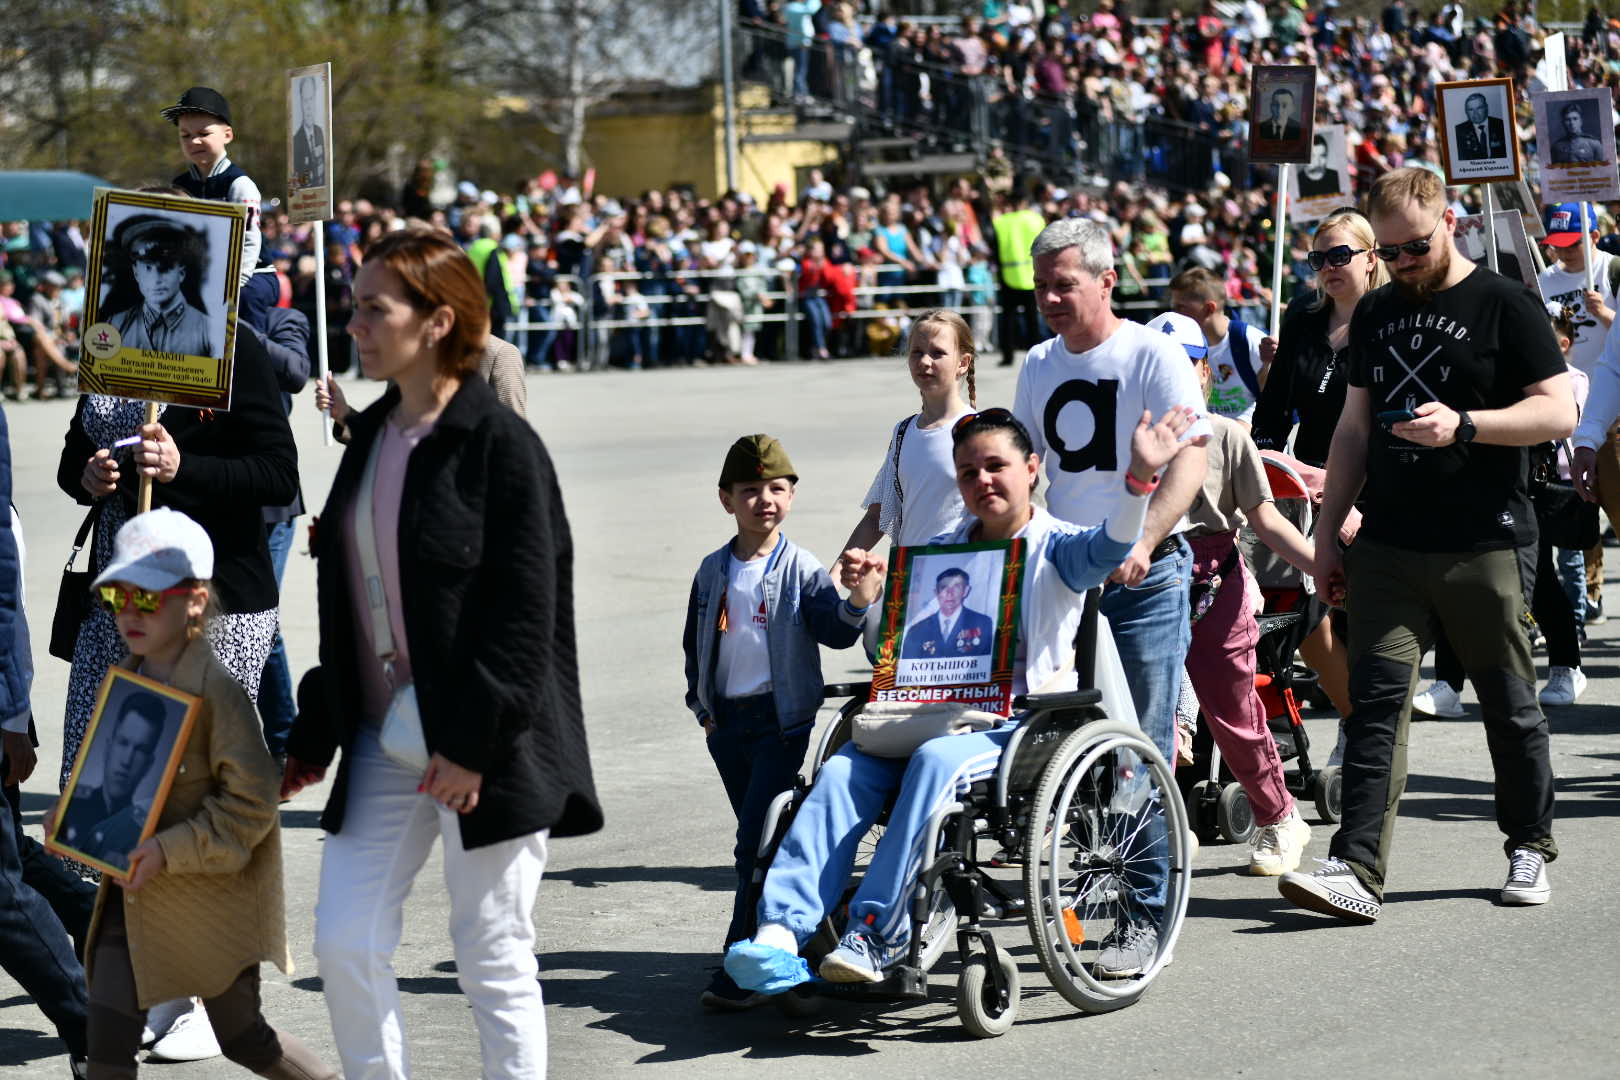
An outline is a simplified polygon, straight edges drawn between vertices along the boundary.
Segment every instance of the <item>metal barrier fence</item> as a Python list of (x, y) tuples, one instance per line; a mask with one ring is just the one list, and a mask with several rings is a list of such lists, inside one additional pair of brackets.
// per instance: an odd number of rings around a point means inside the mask
[[(554, 280), (566, 282), (578, 303), (571, 303), (572, 317), (561, 317), (550, 302), (525, 296), (525, 318), (506, 322), (504, 332), (531, 364), (551, 363), (562, 346), (573, 345), (566, 359), (587, 370), (606, 366), (615, 346), (614, 334), (650, 330), (658, 332), (701, 329), (704, 335), (691, 334), (685, 342), (671, 340), (670, 348), (691, 347), (694, 339), (705, 338), (714, 321), (711, 316), (715, 293), (736, 292), (716, 287), (735, 282), (738, 270), (682, 270), (665, 273), (620, 272), (557, 276)], [(856, 308), (841, 317), (857, 323), (874, 319), (911, 318), (944, 305), (975, 324), (981, 351), (992, 344), (990, 337), (999, 327), (1000, 306), (994, 284), (970, 283), (958, 290), (925, 283), (855, 285)], [(782, 327), (781, 359), (793, 361), (801, 357), (800, 337), (810, 323), (802, 301), (809, 296), (826, 297), (820, 290), (801, 296), (797, 270), (783, 271), (762, 267), (750, 272), (782, 287), (761, 290), (757, 295), (773, 308), (745, 318), (750, 325)], [(1161, 311), (1164, 303), (1146, 296), (1140, 299), (1116, 300), (1114, 308), (1123, 315)], [(613, 313), (613, 307), (633, 303), (646, 309), (645, 317)], [(1143, 284), (1149, 294), (1167, 287), (1169, 278), (1144, 279)], [(964, 301), (987, 292), (989, 303), (942, 303), (955, 293)], [(604, 285), (618, 293), (622, 282), (635, 287), (609, 303)], [(904, 271), (897, 263), (874, 266), (879, 273)], [(677, 304), (694, 310), (680, 315), (669, 310)], [(701, 346), (691, 360), (712, 350)], [(661, 290), (669, 287), (680, 287), (679, 295)], [(919, 304), (910, 301), (917, 297), (930, 298)]]

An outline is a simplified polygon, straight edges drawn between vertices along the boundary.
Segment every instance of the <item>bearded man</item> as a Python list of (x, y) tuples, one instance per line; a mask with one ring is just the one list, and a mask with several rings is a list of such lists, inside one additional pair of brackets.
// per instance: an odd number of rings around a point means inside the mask
[(1569, 379), (1545, 312), (1524, 285), (1475, 265), (1454, 248), (1455, 219), (1439, 177), (1419, 167), (1386, 173), (1372, 188), (1368, 211), (1379, 257), (1390, 266), (1393, 281), (1362, 298), (1350, 322), (1346, 402), (1331, 445), (1318, 537), (1334, 538), (1358, 495), (1365, 517), (1353, 547), (1343, 554), (1332, 540), (1316, 544), (1316, 581), (1330, 602), (1348, 607), (1351, 711), (1345, 722), (1342, 819), (1321, 870), (1281, 876), (1281, 894), (1303, 907), (1352, 922), (1370, 923), (1379, 916), (1399, 798), (1405, 787), (1408, 724), (1420, 658), (1442, 626), (1478, 693), (1495, 775), (1496, 810), (1510, 867), (1500, 898), (1504, 904), (1540, 904), (1550, 896), (1545, 866), (1558, 854), (1552, 835), (1553, 789), (1547, 726), (1537, 701), (1519, 550), (1536, 541), (1527, 487), (1527, 446), (1567, 437), (1577, 420)]

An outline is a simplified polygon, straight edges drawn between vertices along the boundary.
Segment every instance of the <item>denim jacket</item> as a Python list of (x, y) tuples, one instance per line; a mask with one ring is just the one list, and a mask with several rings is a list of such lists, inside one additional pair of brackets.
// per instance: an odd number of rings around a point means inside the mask
[[(844, 649), (860, 639), (864, 616), (841, 599), (829, 575), (814, 557), (783, 536), (769, 556), (763, 580), (767, 617), (767, 637), (774, 702), (779, 726), (784, 735), (811, 726), (822, 700), (823, 684), (818, 643)], [(687, 686), (686, 703), (701, 724), (706, 721), (723, 691), (715, 685), (721, 608), (728, 584), (731, 541), (704, 559), (694, 578), (683, 637)]]

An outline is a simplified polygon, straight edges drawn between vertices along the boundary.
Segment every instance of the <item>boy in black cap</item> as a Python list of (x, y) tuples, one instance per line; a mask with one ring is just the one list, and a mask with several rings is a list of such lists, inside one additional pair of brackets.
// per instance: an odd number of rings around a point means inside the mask
[[(735, 859), (738, 886), (724, 947), (753, 936), (757, 913), (745, 902), (765, 816), (772, 798), (791, 787), (805, 755), (823, 687), (818, 645), (844, 649), (860, 639), (866, 609), (878, 600), (883, 584), (883, 569), (872, 569), (845, 601), (817, 559), (781, 535), (781, 526), (791, 507), (798, 476), (779, 441), (763, 433), (739, 438), (728, 451), (719, 480), (720, 503), (736, 520), (736, 537), (704, 559), (694, 579), (683, 637), (688, 705), (704, 728), (708, 748), (738, 819)], [(743, 1009), (763, 1002), (765, 996), (740, 989), (723, 970), (718, 970), (700, 999), (708, 1008)]]
[(227, 100), (212, 88), (198, 86), (188, 89), (175, 105), (162, 110), (162, 116), (177, 126), (181, 149), (189, 164), (188, 171), (176, 177), (173, 183), (193, 197), (242, 204), (248, 208), (240, 273), (239, 316), (262, 333), (267, 333), (268, 312), (278, 301), (279, 289), (273, 263), (262, 254), (262, 237), (260, 229), (261, 195), (254, 181), (225, 155), (225, 148), (234, 138)]

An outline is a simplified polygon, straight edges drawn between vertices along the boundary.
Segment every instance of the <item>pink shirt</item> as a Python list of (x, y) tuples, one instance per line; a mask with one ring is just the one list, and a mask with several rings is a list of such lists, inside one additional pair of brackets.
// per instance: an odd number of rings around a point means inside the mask
[(355, 624), (360, 630), (358, 639), (362, 647), (359, 667), (365, 723), (379, 726), (396, 686), (403, 686), (412, 679), (404, 622), (399, 573), (399, 528), (400, 506), (409, 457), (416, 446), (434, 427), (431, 422), (404, 430), (387, 421), (383, 423), (372, 495), (373, 524), (378, 548), (378, 561), (396, 653), (393, 684), (389, 683), (373, 639), (371, 617), (357, 543), (355, 510), (352, 506), (343, 523), (344, 538)]

